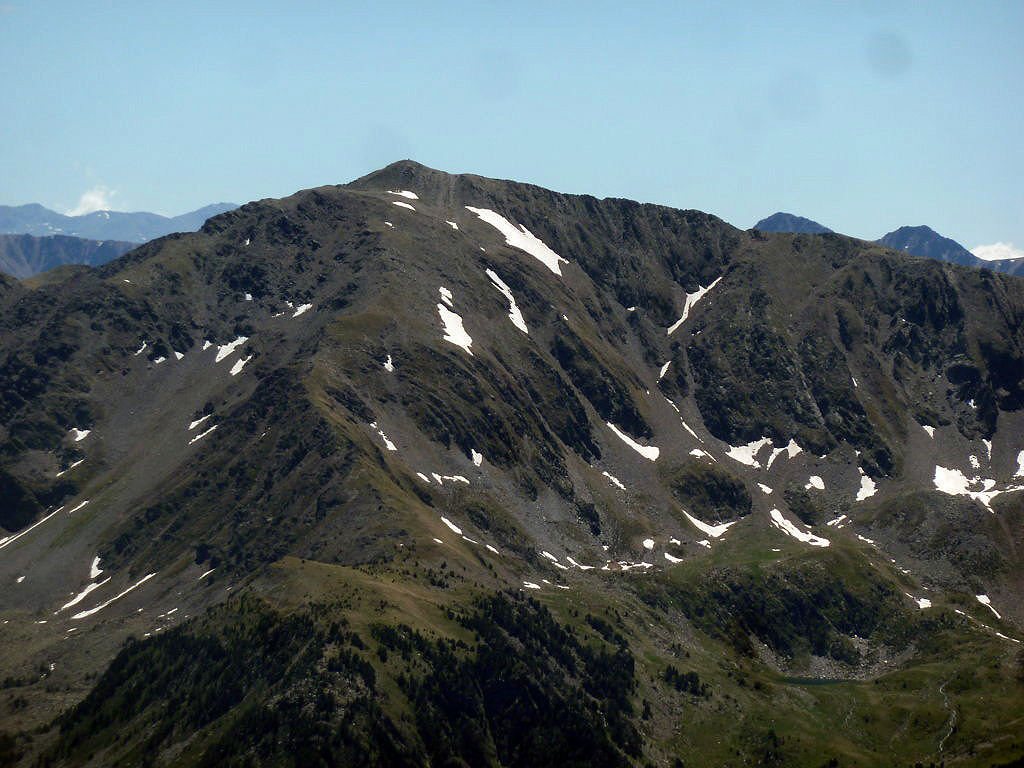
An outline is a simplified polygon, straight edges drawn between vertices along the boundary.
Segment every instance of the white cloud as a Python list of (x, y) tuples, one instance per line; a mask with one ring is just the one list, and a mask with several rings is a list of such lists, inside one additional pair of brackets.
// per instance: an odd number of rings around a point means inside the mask
[(980, 245), (971, 249), (971, 253), (980, 259), (988, 261), (1009, 259), (1024, 258), (1024, 250), (1015, 248), (1012, 242), (998, 242), (990, 245)]
[(117, 192), (104, 185), (95, 185), (80, 196), (77, 206), (65, 213), (69, 216), (78, 216), (102, 210), (114, 210), (114, 204), (112, 199)]

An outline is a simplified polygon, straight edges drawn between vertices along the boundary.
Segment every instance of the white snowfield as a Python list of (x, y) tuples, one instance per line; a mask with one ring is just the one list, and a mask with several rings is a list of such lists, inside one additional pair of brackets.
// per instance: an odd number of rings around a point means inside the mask
[(473, 342), (472, 337), (464, 330), (462, 317), (449, 309), (439, 302), (436, 306), (444, 328), (443, 340), (451, 343), (459, 347), (472, 356), (473, 352), (470, 348)]
[(482, 454), (474, 449), (471, 449), (471, 458), (473, 465), (477, 467), (481, 466), (484, 458)]
[(89, 610), (75, 614), (70, 618), (73, 620), (81, 619), (93, 615), (129, 593), (150, 579), (156, 576), (156, 573), (150, 573), (111, 599)]
[(772, 509), (770, 512), (771, 523), (788, 535), (802, 542), (819, 547), (826, 547), (830, 546), (830, 541), (810, 533), (801, 531), (797, 526), (784, 517), (782, 513), (777, 509)]
[(719, 283), (722, 277), (717, 278), (706, 287), (699, 286), (696, 292), (687, 294), (681, 316), (674, 324), (667, 329), (667, 335), (671, 335), (675, 331), (685, 322), (689, 314), (694, 307), (704, 295)]
[(913, 598), (918, 605), (919, 609), (924, 609), (932, 607), (932, 603), (930, 599), (924, 598)]
[(730, 446), (728, 451), (726, 451), (726, 455), (738, 462), (752, 467), (758, 469), (761, 467), (760, 462), (756, 460), (755, 456), (764, 446), (771, 444), (771, 438), (764, 437), (759, 440), (740, 446)]
[(93, 591), (103, 586), (110, 581), (111, 577), (109, 577), (100, 582), (94, 582), (89, 584), (79, 593), (69, 601), (59, 608), (53, 615), (57, 615), (63, 611), (78, 604), (80, 602)]
[(372, 423), (370, 426), (376, 429), (378, 434), (382, 439), (387, 450), (391, 452), (397, 451), (395, 444), (389, 439), (382, 429), (378, 428), (376, 423)]
[(216, 430), (218, 425), (214, 425), (189, 440), (189, 445), (194, 443), (203, 438), (211, 433)]
[(757, 483), (758, 487), (764, 494), (769, 495), (773, 493), (773, 489), (769, 486), (762, 483)]
[(103, 571), (100, 567), (100, 557), (101, 556), (97, 555), (92, 562), (90, 568), (90, 579), (94, 579), (103, 573)]
[(648, 538), (643, 540), (642, 544), (645, 549), (649, 550), (653, 550), (655, 544), (654, 539)]
[(804, 487), (805, 489), (809, 489), (813, 488), (819, 490), (824, 490), (825, 487), (823, 479), (819, 476), (813, 475), (809, 477), (808, 483)]
[(722, 536), (736, 521), (715, 525), (708, 524), (694, 517), (684, 510), (683, 513), (691, 524), (706, 535), (716, 539)]
[(486, 273), (494, 286), (506, 299), (509, 303), (509, 310), (508, 317), (516, 327), (525, 333), (529, 334), (524, 318), (508, 285), (492, 270), (488, 268)]
[(411, 204), (401, 201), (392, 201), (394, 205), (408, 209), (414, 211), (416, 210)]
[(659, 374), (657, 380), (660, 381), (663, 379), (668, 370), (670, 366), (672, 361), (670, 360), (665, 362), (660, 369)]
[(249, 355), (248, 357), (237, 360), (232, 367), (230, 371), (230, 375), (235, 376), (239, 374), (243, 369), (246, 364), (251, 360), (253, 356)]
[(311, 309), (313, 305), (310, 303), (306, 303), (296, 308), (292, 316), (292, 318), (298, 317)]
[(862, 468), (858, 467), (860, 478), (860, 487), (856, 496), (856, 501), (863, 501), (872, 496), (877, 492), (876, 482), (865, 474)]
[(394, 367), (392, 359), (392, 355), (388, 354), (386, 360), (383, 364), (384, 369), (390, 373), (394, 371)]
[(411, 191), (406, 190), (396, 191), (390, 191), (390, 190), (386, 193), (390, 194), (397, 195), (413, 200), (420, 200), (417, 194)]
[(72, 463), (66, 468), (56, 473), (55, 477), (59, 477), (63, 476), (66, 472), (71, 470), (83, 463), (86, 459), (79, 459)]
[(934, 438), (935, 426), (921, 425), (923, 430), (927, 433), (930, 438)]
[(636, 442), (617, 427), (610, 422), (606, 422), (607, 426), (624, 442), (643, 457), (651, 461), (656, 461), (660, 454), (660, 448), (653, 446), (644, 446)]
[(208, 414), (203, 416), (198, 419), (191, 422), (188, 428), (189, 432), (204, 422), (209, 419), (212, 414)]
[(462, 529), (457, 526), (448, 519), (447, 517), (441, 516), (441, 521), (450, 529), (457, 534), (462, 535)]
[(560, 256), (534, 235), (523, 225), (517, 226), (493, 210), (466, 206), (466, 209), (478, 216), (481, 220), (497, 229), (505, 238), (506, 244), (525, 252), (542, 262), (546, 266), (555, 274), (561, 276), (560, 262), (569, 262)]
[(682, 558), (675, 557), (668, 552), (663, 553), (665, 559), (671, 563), (676, 564), (682, 562)]
[(791, 438), (787, 445), (781, 448), (775, 448), (773, 444), (772, 453), (766, 465), (766, 469), (770, 469), (775, 461), (783, 452), (787, 453), (789, 459), (793, 459), (797, 455), (803, 451), (795, 439)]
[(627, 489), (618, 478), (606, 471), (602, 471), (602, 474), (609, 479), (609, 481), (620, 489), (624, 491)]
[(77, 428), (71, 428), (70, 433), (74, 442), (79, 442), (87, 437), (92, 432), (89, 429), (81, 430)]
[(248, 339), (248, 337), (240, 336), (230, 343), (218, 346), (217, 353), (215, 359), (215, 364), (220, 362), (229, 355), (233, 353), (235, 349), (245, 343)]
[[(942, 467), (936, 464), (933, 482), (937, 490), (950, 495), (962, 495), (971, 498), (985, 506), (990, 512), (994, 511), (991, 506), (992, 500), (1001, 494), (1015, 491), (1024, 490), (1024, 486), (1019, 485), (1011, 486), (1001, 489), (995, 489), (996, 481), (989, 478), (983, 479), (979, 477), (967, 478), (960, 469)], [(977, 490), (980, 484), (981, 489)]]
[(987, 594), (979, 594), (975, 596), (978, 602), (986, 606), (994, 613), (997, 618), (1001, 618), (1000, 613), (992, 606), (991, 601)]
[(446, 223), (451, 226), (454, 230), (459, 230), (458, 224), (454, 221), (446, 220)]

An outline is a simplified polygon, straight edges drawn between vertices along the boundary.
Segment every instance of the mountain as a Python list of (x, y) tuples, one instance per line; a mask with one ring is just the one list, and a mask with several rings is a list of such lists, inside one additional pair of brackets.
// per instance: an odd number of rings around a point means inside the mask
[(814, 234), (829, 233), (833, 231), (812, 220), (791, 214), (778, 212), (766, 218), (761, 220), (754, 225), (753, 229), (768, 232)]
[(998, 273), (925, 260), (851, 237), (741, 231), (706, 213), (554, 192), (522, 183), (448, 174), (403, 160), (353, 182), (250, 203), (208, 220), (198, 232), (167, 235), (102, 266), (26, 284), (0, 277), (0, 639), (0, 765), (646, 766), (651, 765), (1009, 765), (1024, 758), (1018, 727), (1024, 702), (1024, 282)]
[(238, 207), (229, 203), (216, 203), (173, 218), (146, 212), (99, 211), (79, 216), (64, 216), (35, 203), (19, 206), (0, 206), (0, 234), (28, 234), (38, 236), (64, 235), (96, 240), (126, 241), (140, 243), (175, 232), (196, 231), (210, 217)]
[(21, 279), (67, 264), (81, 264), (95, 266), (111, 261), (135, 247), (136, 243), (113, 241), (98, 241), (59, 235), (44, 237), (36, 237), (29, 235), (0, 235), (0, 271)]
[(978, 266), (981, 262), (968, 250), (953, 240), (942, 236), (930, 228), (923, 226), (905, 226), (885, 235), (877, 241), (887, 246), (918, 256), (969, 266)]

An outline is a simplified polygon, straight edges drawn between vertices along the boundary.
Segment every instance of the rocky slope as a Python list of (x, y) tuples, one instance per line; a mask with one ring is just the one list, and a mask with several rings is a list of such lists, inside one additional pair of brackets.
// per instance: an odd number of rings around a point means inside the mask
[(406, 160), (351, 183), (252, 203), (209, 220), (198, 233), (164, 236), (104, 266), (33, 286), (0, 282), (0, 580), (0, 637), (11, 651), (0, 664), (0, 757), (13, 764), (675, 765), (688, 764), (884, 765), (929, 760), (990, 765), (1024, 756), (1012, 722), (1024, 715), (1021, 523), (1024, 516), (1024, 283), (1007, 276), (920, 259), (838, 235), (746, 233), (704, 213), (558, 193), (515, 182), (441, 173)]

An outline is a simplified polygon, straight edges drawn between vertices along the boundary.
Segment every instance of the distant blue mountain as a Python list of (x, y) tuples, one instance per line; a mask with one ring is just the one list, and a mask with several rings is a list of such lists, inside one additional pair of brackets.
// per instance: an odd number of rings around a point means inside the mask
[(38, 236), (64, 235), (96, 240), (110, 240), (142, 243), (173, 232), (197, 231), (209, 217), (239, 207), (230, 203), (216, 203), (173, 218), (147, 212), (133, 212), (99, 211), (79, 216), (66, 216), (34, 203), (20, 206), (0, 206), (0, 234), (28, 234)]

